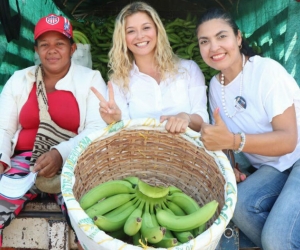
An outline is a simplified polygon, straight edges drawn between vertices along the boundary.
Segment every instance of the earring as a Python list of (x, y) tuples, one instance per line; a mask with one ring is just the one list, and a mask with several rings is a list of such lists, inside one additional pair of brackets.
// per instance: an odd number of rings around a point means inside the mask
[(242, 48), (242, 43), (239, 47), (240, 51)]

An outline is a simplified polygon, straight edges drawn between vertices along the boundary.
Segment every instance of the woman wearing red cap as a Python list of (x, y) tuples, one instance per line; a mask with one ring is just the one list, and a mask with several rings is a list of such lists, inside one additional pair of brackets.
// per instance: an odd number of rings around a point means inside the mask
[(124, 7), (121, 11), (116, 19), (113, 37), (113, 45), (109, 54), (110, 58), (110, 75), (111, 83), (108, 84), (109, 92), (109, 100), (107, 101), (94, 90), (100, 101), (100, 113), (103, 118), (108, 124), (114, 122), (126, 119), (147, 118), (149, 117), (158, 119), (162, 122), (166, 121), (166, 130), (172, 133), (180, 133), (185, 131), (187, 127), (200, 132), (201, 124), (208, 121), (206, 89), (204, 76), (196, 63), (191, 60), (184, 60), (179, 58), (173, 53), (164, 27), (156, 11), (150, 6), (142, 2), (134, 2)]
[[(40, 19), (36, 25), (34, 33), (35, 49), (42, 64), (21, 70), (15, 72), (4, 86), (0, 99), (0, 106), (5, 108), (0, 108), (0, 173), (5, 173), (16, 177), (28, 174), (32, 165), (33, 172), (38, 172), (38, 179), (45, 177), (45, 182), (52, 177), (56, 177), (73, 147), (86, 135), (96, 130), (103, 128), (106, 124), (99, 115), (97, 97), (89, 90), (92, 86), (105, 95), (106, 91), (106, 86), (99, 72), (73, 63), (71, 58), (76, 49), (76, 45), (73, 41), (72, 27), (68, 19), (64, 17), (51, 14)], [(0, 214), (0, 233), (20, 211), (26, 202), (37, 197), (41, 190), (33, 186), (24, 196), (17, 200), (11, 200), (0, 196), (0, 211), (6, 211)], [(59, 190), (52, 190), (61, 206), (62, 198)], [(52, 121), (43, 123), (46, 127), (42, 128), (42, 122), (46, 117)], [(54, 145), (49, 141), (60, 141)], [(0, 238), (0, 247), (3, 242)], [(44, 153), (43, 148), (48, 148)]]

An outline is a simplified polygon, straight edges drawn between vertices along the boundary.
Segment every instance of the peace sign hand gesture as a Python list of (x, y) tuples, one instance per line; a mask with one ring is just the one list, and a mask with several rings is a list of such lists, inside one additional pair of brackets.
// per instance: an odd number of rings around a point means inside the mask
[(120, 121), (121, 119), (121, 111), (117, 105), (114, 99), (114, 96), (113, 87), (110, 81), (108, 83), (108, 87), (109, 99), (107, 102), (105, 99), (100, 92), (99, 92), (93, 87), (91, 87), (92, 92), (96, 95), (100, 102), (99, 107), (100, 105), (99, 112), (102, 118), (107, 124), (111, 124), (111, 123)]

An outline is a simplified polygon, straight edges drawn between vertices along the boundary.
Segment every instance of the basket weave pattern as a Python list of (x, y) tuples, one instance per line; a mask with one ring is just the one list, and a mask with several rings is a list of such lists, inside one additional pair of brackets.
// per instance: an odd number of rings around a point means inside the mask
[(207, 224), (207, 230), (194, 239), (182, 245), (172, 248), (176, 250), (215, 250), (220, 239), (227, 225), (232, 217), (236, 202), (236, 182), (232, 168), (226, 156), (220, 151), (207, 151), (199, 139), (200, 134), (189, 129), (184, 134), (174, 135), (166, 132), (163, 124), (153, 119), (147, 118), (120, 122), (85, 137), (70, 154), (62, 170), (62, 192), (69, 214), (72, 225), (78, 238), (85, 249), (109, 250), (113, 249), (132, 250), (140, 250), (141, 248), (113, 238), (101, 231), (86, 214), (80, 206), (78, 201), (87, 191), (101, 183), (116, 179), (122, 179), (127, 176), (135, 176), (152, 185), (173, 185), (181, 189), (197, 201), (200, 206), (204, 205), (212, 200), (217, 200), (219, 204), (216, 214)]
[[(121, 179), (127, 176), (136, 176), (150, 184), (155, 185), (174, 185), (181, 189), (196, 200), (201, 206), (214, 199), (219, 202), (219, 212), (224, 204), (224, 187), (225, 181), (219, 170), (213, 158), (202, 149), (197, 147), (189, 142), (179, 135), (174, 135), (165, 132), (152, 130), (123, 130), (118, 133), (103, 140), (99, 139), (92, 142), (82, 155), (79, 157), (75, 174), (76, 180), (74, 190), (74, 194), (77, 200), (87, 191), (100, 183), (115, 179)], [(213, 222), (219, 214), (217, 213), (212, 220)]]

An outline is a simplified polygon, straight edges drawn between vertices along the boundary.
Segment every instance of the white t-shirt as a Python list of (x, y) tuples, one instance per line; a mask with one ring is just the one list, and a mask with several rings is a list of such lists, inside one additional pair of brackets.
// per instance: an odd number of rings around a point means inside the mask
[(115, 100), (122, 113), (122, 119), (153, 118), (158, 119), (163, 115), (175, 115), (181, 112), (186, 112), (190, 114), (199, 114), (205, 122), (209, 122), (209, 118), (207, 110), (207, 101), (205, 79), (203, 73), (195, 62), (191, 60), (181, 60), (180, 62), (179, 73), (175, 76), (162, 81), (158, 84), (155, 79), (150, 76), (140, 72), (137, 66), (134, 64), (130, 74), (129, 91), (126, 93), (121, 89), (117, 85), (113, 84)]
[(274, 167), (280, 171), (283, 171), (291, 167), (300, 157), (300, 89), (293, 77), (276, 61), (269, 58), (263, 58), (259, 56), (254, 56), (249, 59), (244, 66), (243, 75), (241, 73), (230, 83), (224, 87), (226, 104), (227, 110), (230, 116), (235, 113), (235, 98), (240, 95), (240, 87), (241, 81), (243, 81), (242, 92), (241, 96), (246, 100), (246, 108), (239, 110), (231, 119), (225, 115), (222, 104), (221, 85), (217, 78), (213, 77), (210, 82), (209, 97), (210, 109), (211, 111), (218, 107), (220, 108), (220, 114), (222, 118), (227, 125), (228, 129), (234, 133), (243, 132), (247, 134), (259, 134), (273, 131), (271, 122), (274, 117), (282, 113), (294, 103), (296, 110), (298, 129), (298, 141), (296, 149), (292, 153), (276, 157), (260, 156), (262, 155), (244, 153), (254, 167), (258, 168), (263, 164), (269, 165)]

